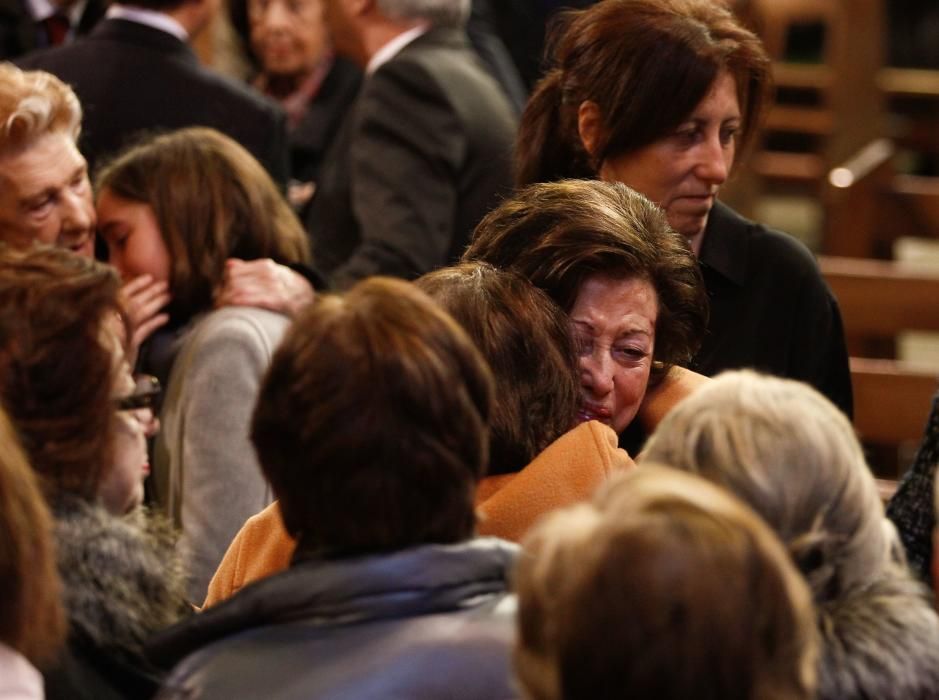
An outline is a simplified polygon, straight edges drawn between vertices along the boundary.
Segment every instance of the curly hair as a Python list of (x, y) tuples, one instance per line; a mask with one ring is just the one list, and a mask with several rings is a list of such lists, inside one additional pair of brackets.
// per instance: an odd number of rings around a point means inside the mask
[(698, 264), (685, 239), (668, 226), (664, 213), (646, 198), (622, 184), (585, 180), (570, 180), (553, 183), (538, 183), (523, 189), (485, 217), (477, 227), (463, 260), (484, 262), (522, 275), (549, 295), (563, 309), (569, 313), (584, 282), (591, 276), (602, 275), (620, 279), (637, 277), (648, 281), (656, 291), (659, 309), (657, 321), (651, 382), (658, 382), (672, 365), (688, 363), (698, 348), (707, 325), (707, 296)]
[(69, 135), (73, 140), (77, 139), (80, 131), (82, 112), (78, 98), (70, 87), (52, 74), (42, 71), (24, 71), (10, 63), (0, 63), (0, 153), (24, 148), (45, 134), (61, 131)]

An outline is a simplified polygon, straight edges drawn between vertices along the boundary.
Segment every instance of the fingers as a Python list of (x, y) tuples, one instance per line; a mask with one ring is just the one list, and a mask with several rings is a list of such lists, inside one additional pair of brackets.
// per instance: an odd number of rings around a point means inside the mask
[(168, 284), (164, 281), (155, 281), (148, 275), (143, 275), (132, 280), (123, 286), (121, 292), (125, 311), (134, 326), (144, 322), (169, 303), (171, 297), (168, 290)]
[(134, 350), (139, 349), (140, 345), (155, 331), (169, 322), (169, 315), (165, 313), (159, 313), (152, 316), (138, 325), (135, 325), (132, 337), (132, 341), (134, 345)]
[(152, 276), (148, 274), (143, 274), (123, 284), (121, 290), (122, 294), (128, 297), (132, 297), (140, 291), (152, 284), (153, 280)]
[(314, 301), (315, 291), (309, 281), (297, 272), (288, 268), (283, 268), (283, 274), (282, 281), (288, 297), (288, 306), (287, 311), (289, 315), (293, 316), (306, 306)]
[(249, 261), (231, 259), (226, 262), (225, 276), (222, 288), (216, 293), (215, 306), (236, 305), (263, 308), (290, 315), (313, 299), (313, 290), (307, 280), (289, 268), (278, 264), (269, 259)]
[(159, 312), (172, 300), (166, 281), (154, 281), (151, 275), (141, 275), (123, 285), (121, 291), (122, 303), (127, 318), (132, 330), (130, 354), (135, 357), (140, 346), (155, 330), (166, 324), (169, 320), (168, 314)]

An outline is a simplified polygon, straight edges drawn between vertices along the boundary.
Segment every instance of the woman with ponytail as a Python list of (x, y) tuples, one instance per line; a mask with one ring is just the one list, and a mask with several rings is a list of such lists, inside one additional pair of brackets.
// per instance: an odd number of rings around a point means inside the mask
[(592, 178), (621, 182), (647, 196), (665, 211), (670, 225), (687, 239), (699, 261), (711, 304), (710, 321), (692, 367), (707, 376), (730, 368), (753, 367), (813, 384), (850, 416), (852, 393), (840, 312), (809, 251), (793, 238), (742, 218), (716, 197), (756, 130), (766, 94), (770, 88), (770, 62), (757, 36), (745, 29), (726, 7), (712, 0), (606, 0), (583, 10), (566, 12), (555, 25), (548, 52), (551, 68), (534, 91), (521, 120), (516, 149), (516, 185), (570, 178)]

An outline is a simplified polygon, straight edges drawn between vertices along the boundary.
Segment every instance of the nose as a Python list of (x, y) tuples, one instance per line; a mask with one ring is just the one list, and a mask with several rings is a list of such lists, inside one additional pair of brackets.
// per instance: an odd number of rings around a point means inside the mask
[(270, 28), (280, 28), (290, 26), (292, 20), (284, 2), (274, 0), (265, 7), (264, 13), (262, 18), (263, 24)]
[(588, 395), (598, 399), (605, 397), (613, 391), (613, 381), (612, 360), (607, 353), (600, 352), (580, 356), (581, 378), (581, 383)]
[(159, 431), (159, 420), (155, 415), (152, 409), (148, 408), (135, 409), (133, 413), (141, 428), (145, 437), (152, 438), (156, 436)]
[(699, 177), (707, 183), (719, 186), (725, 182), (729, 175), (730, 165), (733, 155), (733, 151), (722, 143), (719, 134), (715, 134), (703, 142), (697, 171)]
[(80, 192), (69, 190), (63, 193), (62, 200), (62, 232), (73, 236), (92, 232), (95, 220), (93, 203), (91, 197), (90, 191), (86, 188)]

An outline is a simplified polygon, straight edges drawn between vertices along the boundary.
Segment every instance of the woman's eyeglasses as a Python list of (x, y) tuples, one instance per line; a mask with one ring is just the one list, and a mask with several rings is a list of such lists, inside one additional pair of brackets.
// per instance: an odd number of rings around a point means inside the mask
[(156, 377), (149, 375), (139, 375), (135, 377), (136, 384), (133, 393), (127, 396), (119, 397), (114, 399), (116, 410), (120, 411), (144, 409), (145, 408), (155, 408), (156, 399), (161, 395), (161, 386), (159, 381)]

